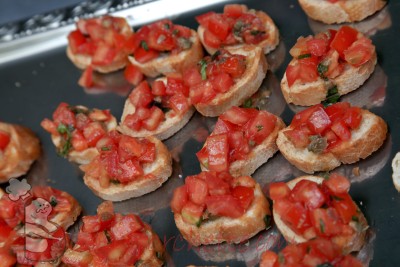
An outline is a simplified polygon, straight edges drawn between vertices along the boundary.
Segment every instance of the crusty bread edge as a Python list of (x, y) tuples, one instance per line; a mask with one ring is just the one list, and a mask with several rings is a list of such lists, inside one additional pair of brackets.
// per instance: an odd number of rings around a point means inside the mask
[[(359, 251), (365, 243), (366, 233), (368, 226), (367, 220), (358, 208), (359, 214), (359, 218), (358, 216), (360, 226), (356, 227), (351, 221), (350, 226), (355, 230), (355, 234), (345, 240), (336, 238), (334, 237), (332, 241), (337, 244), (341, 246), (344, 253), (347, 254), (353, 251)], [(273, 209), (272, 210), (274, 221), (278, 228), (287, 242), (296, 244), (305, 242), (308, 240), (291, 230), (289, 226), (283, 222), (279, 214)], [(306, 179), (317, 183), (321, 185), (324, 179), (322, 177), (307, 175), (309, 176), (304, 176), (298, 177), (286, 183), (292, 190), (296, 184), (302, 180)], [(346, 245), (343, 246), (344, 242)]]
[(400, 152), (398, 152), (395, 156), (392, 161), (392, 168), (393, 172), (392, 177), (393, 183), (396, 189), (396, 190), (400, 192)]

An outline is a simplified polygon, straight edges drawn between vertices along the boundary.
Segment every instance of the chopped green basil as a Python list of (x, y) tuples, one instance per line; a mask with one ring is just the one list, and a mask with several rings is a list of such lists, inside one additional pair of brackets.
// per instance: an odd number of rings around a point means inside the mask
[(266, 229), (269, 229), (271, 227), (271, 223), (272, 219), (271, 215), (265, 215), (264, 220), (266, 227)]
[(340, 97), (340, 94), (339, 94), (337, 86), (333, 86), (335, 87), (330, 88), (327, 93), (327, 96), (325, 101), (323, 101), (323, 104), (325, 107), (331, 104), (337, 103)]
[(262, 130), (263, 128), (263, 126), (261, 125), (256, 125), (257, 130), (258, 132)]
[(329, 263), (322, 263), (324, 264), (319, 264), (315, 267), (333, 267), (333, 265)]
[(57, 128), (58, 133), (60, 133), (62, 138), (62, 142), (61, 147), (58, 148), (57, 151), (58, 154), (63, 157), (66, 157), (72, 147), (71, 141), (72, 137), (72, 131), (75, 129), (70, 125), (66, 125), (62, 123), (60, 123)]
[(106, 230), (104, 230), (104, 233), (106, 237), (108, 245), (109, 244), (113, 241), (112, 240), (111, 237), (108, 231)]
[(207, 61), (204, 59), (202, 59), (199, 63), (201, 67), (200, 73), (201, 73), (202, 80), (206, 80), (207, 78), (206, 70), (207, 66)]
[(200, 227), (203, 221), (204, 220), (200, 217), (198, 221), (196, 222), (196, 226), (199, 227)]
[(285, 258), (283, 254), (282, 253), (278, 253), (278, 262), (282, 264), (285, 263)]
[(173, 35), (177, 35), (179, 32), (179, 30), (178, 29), (174, 29), (172, 33)]
[(120, 184), (120, 181), (119, 180), (111, 179), (110, 180), (111, 183), (116, 185)]
[(307, 54), (302, 54), (298, 56), (298, 59), (303, 59), (312, 57), (311, 56), (311, 54), (309, 53)]
[(244, 108), (251, 108), (253, 104), (253, 102), (252, 98), (248, 98), (247, 101), (246, 99), (243, 105)]
[(339, 201), (343, 200), (343, 198), (333, 195), (331, 196), (333, 200)]
[(169, 31), (170, 27), (169, 23), (165, 23), (164, 25), (165, 29), (168, 29)]
[(309, 137), (310, 141), (311, 141), (307, 148), (310, 151), (319, 154), (323, 152), (327, 147), (327, 139), (318, 135), (313, 135)]
[(321, 63), (319, 65), (318, 63), (317, 70), (320, 76), (321, 77), (325, 79), (326, 78), (325, 74), (328, 70), (328, 66)]
[(359, 218), (357, 216), (353, 215), (352, 217), (352, 221), (359, 222)]
[(149, 49), (148, 44), (147, 45), (146, 41), (142, 40), (140, 43), (140, 46), (146, 51), (150, 50)]
[(52, 207), (55, 207), (58, 203), (57, 199), (53, 196), (51, 196), (50, 199), (50, 203)]
[(100, 148), (102, 149), (100, 150), (104, 151), (108, 151), (111, 149), (109, 147), (105, 146)]
[(322, 219), (321, 218), (319, 222), (320, 224), (320, 229), (321, 233), (325, 233), (325, 225)]
[(256, 36), (254, 35), (264, 34), (265, 32), (266, 31), (252, 30), (250, 32), (251, 35)]
[(61, 123), (60, 123), (57, 128), (58, 133), (63, 134), (69, 133), (68, 132), (68, 128), (65, 124)]
[(323, 180), (328, 180), (330, 176), (330, 173), (328, 172), (322, 172), (324, 173), (320, 173), (319, 176), (323, 178), (325, 179)]

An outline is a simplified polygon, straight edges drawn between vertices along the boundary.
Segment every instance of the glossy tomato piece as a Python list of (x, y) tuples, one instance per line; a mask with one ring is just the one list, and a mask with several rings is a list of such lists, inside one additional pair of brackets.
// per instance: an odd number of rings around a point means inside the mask
[(189, 198), (192, 202), (196, 204), (201, 205), (205, 204), (205, 200), (208, 194), (208, 187), (205, 181), (199, 179), (195, 176), (189, 176), (185, 178), (185, 183), (187, 190)]
[(215, 195), (211, 196), (207, 196), (206, 201), (207, 210), (212, 214), (215, 215), (228, 217), (233, 218), (237, 218), (241, 216), (245, 213), (245, 210), (241, 205), (239, 200), (235, 198), (231, 195)]
[(243, 108), (233, 106), (222, 114), (219, 118), (222, 120), (238, 125), (242, 126), (247, 123), (250, 119), (254, 118), (258, 113), (259, 111), (255, 110), (257, 109)]
[(106, 133), (106, 131), (103, 126), (102, 123), (96, 121), (89, 123), (83, 130), (83, 134), (86, 140), (87, 140), (88, 146), (92, 147), (96, 146), (97, 141), (101, 139)]
[(129, 237), (129, 235), (142, 229), (143, 225), (140, 219), (135, 215), (131, 214), (127, 214), (127, 215), (121, 217), (117, 217), (117, 219), (113, 224), (110, 229), (111, 236), (113, 240), (121, 240)]
[(203, 147), (201, 150), (196, 153), (196, 156), (199, 161), (201, 165), (207, 168), (208, 168), (209, 164), (207, 163), (209, 162), (208, 157), (207, 147)]
[(302, 111), (299, 112), (294, 116), (290, 125), (291, 126), (294, 128), (302, 125), (306, 123), (308, 123), (307, 122), (313, 113), (323, 107), (321, 104), (319, 104), (311, 107), (307, 108)]
[(160, 51), (170, 51), (176, 47), (176, 44), (174, 39), (171, 33), (160, 29), (154, 28), (150, 31), (150, 32), (147, 38), (148, 42), (148, 47), (155, 50)]
[(186, 112), (190, 107), (187, 98), (181, 93), (176, 93), (178, 94), (174, 94), (169, 100), (169, 106), (178, 114), (182, 114)]
[(165, 119), (165, 115), (161, 109), (155, 106), (154, 106), (150, 108), (149, 113), (150, 111), (150, 116), (142, 122), (142, 127), (147, 130), (152, 131), (156, 129), (157, 129), (161, 122)]
[(307, 122), (307, 124), (313, 135), (314, 134), (320, 134), (326, 130), (331, 124), (331, 120), (322, 107), (318, 107), (314, 111), (309, 118)]
[(68, 44), (72, 52), (73, 53), (75, 54), (79, 52), (79, 47), (84, 44), (86, 43), (86, 38), (79, 30), (75, 30), (75, 31), (70, 32), (68, 36)]
[(232, 190), (231, 192), (232, 196), (238, 200), (242, 208), (243, 207), (246, 211), (254, 200), (254, 188), (243, 186), (235, 186)]
[(322, 39), (314, 38), (311, 40), (307, 41), (307, 48), (310, 53), (315, 56), (320, 57), (324, 55), (327, 51), (328, 47), (327, 41)]
[(114, 48), (105, 44), (99, 44), (92, 58), (92, 61), (91, 61), (93, 65), (102, 66), (112, 63), (117, 54), (117, 50)]
[(17, 258), (13, 255), (11, 253), (9, 250), (9, 249), (1, 247), (0, 250), (0, 259), (1, 265), (5, 267), (9, 267), (14, 266), (17, 262)]
[(337, 212), (335, 208), (331, 207), (327, 208), (328, 209), (318, 208), (310, 211), (310, 216), (312, 224), (318, 235), (319, 236), (325, 236), (327, 237), (340, 234), (341, 230), (341, 225), (338, 212)]
[(219, 64), (219, 67), (225, 72), (229, 74), (234, 78), (238, 78), (239, 77), (245, 72), (246, 68), (246, 60), (244, 56), (240, 55), (231, 55), (233, 56), (226, 57), (224, 61)]
[(349, 194), (345, 193), (341, 194), (335, 194), (333, 197), (332, 204), (335, 209), (339, 215), (340, 218), (342, 219), (343, 223), (347, 224), (352, 221), (353, 217), (357, 217), (357, 207), (356, 205), (351, 198)]
[(210, 31), (209, 30), (205, 30), (203, 35), (204, 41), (206, 45), (211, 47), (214, 48), (219, 48), (221, 46), (222, 42), (217, 36)]
[(220, 40), (222, 41), (226, 39), (227, 36), (229, 31), (229, 27), (227, 23), (224, 20), (222, 15), (218, 14), (211, 16), (208, 21), (207, 29), (213, 34)]
[(342, 121), (338, 121), (333, 124), (332, 123), (331, 130), (343, 141), (347, 141), (351, 139), (351, 133), (347, 125)]
[(195, 17), (196, 21), (201, 25), (206, 28), (208, 28), (208, 23), (212, 17), (213, 17), (217, 14), (215, 12), (211, 11), (206, 13), (205, 13)]
[(138, 161), (134, 159), (130, 160), (125, 161), (127, 162), (120, 163), (119, 162), (117, 171), (118, 175), (114, 177), (120, 182), (123, 183), (127, 183), (133, 180), (137, 177), (141, 176), (145, 173), (144, 172)]
[(155, 80), (153, 84), (151, 90), (152, 94), (156, 96), (164, 96), (166, 93), (166, 87), (164, 82), (159, 80)]
[(276, 200), (288, 197), (290, 195), (291, 191), (290, 189), (285, 182), (275, 182), (270, 184), (269, 191), (270, 197), (272, 200)]
[[(104, 261), (109, 265), (133, 265), (139, 258), (141, 253), (137, 250), (131, 247), (129, 243), (126, 242), (126, 240), (117, 240), (105, 246), (96, 248), (92, 253)], [(130, 255), (132, 251), (135, 252), (129, 259), (123, 260), (126, 255)]]
[(375, 48), (372, 44), (371, 40), (365, 37), (363, 37), (354, 42), (349, 48), (344, 51), (344, 57), (347, 62), (356, 67), (358, 67), (364, 64), (370, 60), (374, 52)]
[(364, 266), (359, 260), (350, 255), (346, 255), (338, 262), (337, 266), (344, 267), (360, 267)]
[(343, 120), (342, 119), (345, 113), (347, 113), (347, 112), (350, 107), (350, 103), (346, 102), (339, 102), (325, 108), (325, 111), (329, 118), (333, 123), (339, 120)]
[(251, 148), (249, 141), (245, 136), (243, 131), (234, 131), (229, 133), (228, 137), (229, 149), (230, 149), (229, 156), (229, 161), (232, 162), (237, 160), (241, 160), (246, 158), (246, 155), (250, 152)]
[(362, 118), (362, 112), (361, 108), (357, 107), (352, 107), (347, 110), (343, 117), (343, 120), (348, 127), (350, 127), (350, 129), (357, 129), (360, 125)]
[(57, 126), (61, 123), (67, 126), (74, 126), (75, 128), (76, 122), (75, 114), (72, 112), (67, 103), (62, 102), (62, 104), (61, 102), (55, 111), (54, 110), (53, 116), (53, 120)]
[(153, 96), (151, 92), (151, 90), (147, 82), (148, 81), (143, 81), (130, 93), (129, 98), (132, 104), (136, 107), (147, 107), (153, 100)]
[(289, 244), (280, 252), (283, 256), (285, 260), (285, 263), (289, 265), (292, 264), (301, 263), (306, 253), (306, 246), (305, 246), (301, 244)]
[(306, 126), (302, 126), (294, 129), (288, 129), (283, 132), (284, 134), (296, 148), (305, 148), (309, 145), (310, 141), (309, 137), (311, 133), (308, 127)]
[(325, 195), (319, 187), (315, 182), (305, 180), (301, 180), (301, 181), (297, 183), (295, 187), (293, 189), (291, 194), (294, 200), (303, 203), (304, 206), (310, 209), (313, 209), (321, 207), (326, 201)]
[(188, 200), (188, 195), (187, 188), (185, 185), (179, 187), (174, 190), (172, 199), (170, 204), (171, 208), (174, 213), (180, 213), (184, 205), (185, 205)]
[(223, 11), (224, 15), (225, 15), (232, 18), (237, 18), (241, 16), (246, 10), (246, 7), (242, 5), (238, 4), (228, 4), (224, 6), (224, 10)]
[(338, 31), (335, 36), (330, 45), (330, 47), (336, 50), (339, 54), (342, 59), (345, 59), (344, 51), (348, 49), (357, 39), (358, 31), (353, 28), (349, 26), (342, 26)]
[(268, 250), (261, 255), (260, 266), (261, 267), (279, 267), (278, 255), (275, 252)]
[(147, 49), (147, 50), (142, 47), (139, 47), (135, 50), (134, 55), (135, 60), (139, 62), (140, 63), (145, 63), (154, 59), (158, 57), (159, 56), (159, 52), (153, 49)]
[(78, 79), (78, 84), (83, 87), (88, 88), (92, 87), (94, 85), (93, 74), (93, 68), (92, 66), (88, 66), (84, 71), (81, 76), (79, 80)]
[(293, 202), (287, 199), (279, 199), (274, 202), (274, 208), (281, 217), (283, 221), (290, 225), (292, 229), (296, 232), (302, 233), (306, 229), (310, 227), (311, 225), (310, 219), (308, 215), (308, 212), (305, 207), (301, 204), (297, 202)]
[(228, 182), (221, 178), (216, 176), (213, 172), (202, 172), (201, 174), (208, 187), (208, 191), (210, 195), (225, 195), (230, 193), (230, 186)]
[(185, 85), (190, 86), (188, 87), (193, 86), (201, 82), (202, 80), (202, 78), (197, 66), (194, 66), (185, 70), (184, 71), (183, 76)]
[(179, 93), (183, 94), (185, 96), (189, 96), (189, 89), (184, 83), (182, 77), (178, 76), (178, 73), (176, 77), (168, 76), (167, 78), (166, 93), (167, 95), (171, 95)]
[(72, 139), (71, 141), (73, 149), (77, 151), (82, 151), (88, 148), (89, 146), (87, 141), (80, 130), (74, 130), (72, 134)]
[(228, 153), (229, 151), (228, 138), (227, 134), (220, 134), (216, 135), (212, 135), (207, 138), (206, 142), (208, 157), (208, 169), (214, 171), (227, 171), (229, 166), (228, 165)]
[(151, 142), (147, 139), (142, 139), (144, 140), (141, 140), (142, 153), (140, 157), (137, 159), (141, 162), (145, 163), (149, 163), (154, 162), (154, 161), (156, 158), (156, 148), (155, 144)]
[(348, 193), (348, 192), (350, 188), (350, 181), (345, 177), (341, 175), (336, 173), (331, 173), (333, 174), (330, 174), (329, 178), (324, 180), (323, 183), (329, 190), (332, 194), (339, 194)]
[(275, 126), (277, 119), (275, 116), (265, 111), (260, 111), (259, 113), (244, 126), (245, 130), (246, 136), (248, 139), (254, 141), (257, 145), (263, 142), (272, 132), (275, 128)]
[(6, 148), (10, 141), (10, 136), (9, 134), (5, 132), (0, 130), (0, 150), (4, 150)]
[(137, 158), (141, 156), (142, 154), (142, 146), (140, 142), (136, 138), (126, 135), (122, 135), (119, 141), (118, 148), (118, 153), (121, 161), (124, 162), (130, 159)]
[(124, 71), (124, 76), (127, 81), (131, 84), (135, 86), (137, 86), (144, 78), (144, 76), (139, 69), (135, 66), (131, 64), (127, 64), (127, 65)]
[(220, 73), (220, 74), (213, 76), (210, 80), (213, 86), (213, 89), (218, 92), (223, 93), (227, 92), (231, 88), (234, 83), (233, 80), (229, 74), (225, 73)]
[(188, 200), (181, 210), (181, 215), (184, 222), (195, 225), (199, 225), (201, 222), (204, 209), (204, 205), (198, 205)]
[(238, 129), (237, 125), (234, 124), (221, 118), (222, 115), (221, 115), (214, 127), (213, 132), (214, 135), (219, 134), (237, 131)]

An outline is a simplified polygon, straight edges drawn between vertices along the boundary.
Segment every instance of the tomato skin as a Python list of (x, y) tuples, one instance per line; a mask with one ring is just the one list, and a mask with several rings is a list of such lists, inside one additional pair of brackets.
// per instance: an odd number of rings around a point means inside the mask
[(116, 220), (110, 228), (110, 232), (113, 240), (120, 240), (128, 238), (131, 234), (138, 231), (143, 228), (143, 225), (136, 215), (130, 214), (123, 216), (120, 220)]
[(144, 63), (152, 60), (157, 58), (159, 56), (159, 52), (156, 52), (158, 51), (152, 49), (148, 49), (148, 51), (141, 47), (139, 47), (134, 53), (134, 59), (140, 63)]
[(95, 121), (90, 123), (84, 128), (83, 133), (83, 134), (87, 142), (88, 146), (93, 147), (96, 145), (97, 141), (98, 141), (106, 134), (106, 130), (104, 129), (102, 124), (99, 122)]
[(344, 115), (350, 107), (350, 104), (347, 102), (339, 102), (325, 108), (325, 111), (326, 113), (329, 117), (332, 122), (337, 122), (335, 121), (341, 120)]
[(223, 20), (222, 16), (218, 15), (213, 15), (209, 20), (207, 29), (216, 36), (219, 40), (223, 40), (227, 38), (229, 28), (228, 26)]
[(225, 61), (223, 61), (220, 65), (221, 70), (229, 74), (234, 78), (240, 77), (245, 71), (246, 69), (246, 60), (244, 56), (240, 55), (232, 55), (234, 56), (227, 57)]
[(240, 201), (232, 196), (233, 195), (215, 195), (213, 196), (208, 196), (206, 199), (207, 210), (212, 214), (222, 216), (233, 218), (237, 218), (241, 216), (245, 213), (245, 209), (240, 205)]
[(305, 148), (309, 145), (310, 141), (309, 136), (311, 132), (308, 128), (309, 127), (300, 127), (302, 128), (292, 129), (288, 129), (283, 132), (285, 135), (296, 148)]
[(345, 224), (347, 224), (352, 221), (353, 217), (356, 216), (357, 218), (357, 208), (356, 206), (349, 195), (350, 194), (344, 193), (342, 194), (335, 194), (335, 196), (332, 202), (333, 207), (335, 208), (339, 215), (339, 216)]
[(326, 201), (326, 200), (325, 196), (316, 183), (305, 180), (302, 180), (293, 188), (291, 196), (292, 196), (294, 200), (298, 201), (304, 204), (307, 208), (312, 209), (318, 208), (322, 206)]
[(70, 32), (68, 36), (68, 43), (71, 50), (74, 54), (78, 53), (79, 49), (80, 46), (86, 43), (86, 39), (84, 35), (78, 30), (73, 30), (75, 31)]
[(156, 96), (162, 96), (166, 95), (166, 87), (163, 81), (159, 81), (155, 80), (153, 84), (151, 90), (152, 94)]
[(71, 125), (75, 127), (76, 123), (76, 121), (74, 113), (68, 108), (69, 106), (67, 103), (61, 102), (53, 114), (53, 119), (54, 123), (58, 126), (61, 123), (65, 125)]
[(147, 82), (148, 81), (143, 81), (133, 90), (129, 96), (129, 99), (134, 106), (137, 107), (145, 107), (150, 104), (153, 100), (153, 97), (151, 93), (151, 90)]
[(351, 133), (350, 131), (343, 121), (338, 121), (334, 123), (331, 128), (332, 130), (341, 140), (346, 141), (350, 140), (351, 138)]
[(319, 134), (325, 131), (331, 124), (329, 117), (326, 113), (322, 107), (318, 107), (311, 115), (308, 120), (308, 125), (313, 134)]
[(213, 84), (213, 89), (218, 92), (223, 93), (227, 92), (230, 89), (234, 82), (230, 75), (227, 73), (221, 73), (217, 75), (212, 77), (211, 80), (212, 86)]
[(205, 30), (204, 33), (204, 40), (205, 44), (213, 48), (219, 48), (222, 43), (220, 39), (210, 31), (209, 30)]
[(195, 85), (201, 82), (202, 80), (201, 74), (199, 72), (198, 68), (195, 66), (185, 70), (184, 71), (183, 76), (185, 85), (189, 86), (190, 87)]
[(328, 179), (323, 181), (323, 184), (329, 189), (331, 193), (336, 194), (341, 194), (348, 193), (348, 192), (350, 188), (350, 181), (345, 177), (341, 175), (336, 173), (332, 173)]
[(277, 254), (272, 251), (267, 250), (262, 254), (260, 263), (260, 267), (279, 267), (278, 256)]
[(273, 182), (275, 183), (271, 183), (269, 189), (270, 198), (273, 200), (278, 200), (289, 196), (291, 191), (290, 189), (285, 182)]
[(353, 28), (349, 26), (342, 26), (338, 31), (335, 36), (330, 45), (330, 47), (334, 49), (338, 52), (339, 52), (340, 58), (345, 59), (344, 51), (350, 47), (357, 39), (358, 31)]
[(327, 237), (340, 234), (341, 229), (340, 228), (339, 214), (338, 213), (334, 208), (330, 207), (326, 209), (318, 208), (311, 211), (310, 212), (311, 221), (313, 225), (319, 236), (325, 236)]
[(8, 145), (10, 141), (10, 139), (11, 139), (9, 134), (5, 132), (0, 130), (0, 150), (5, 150), (5, 149)]
[(184, 205), (187, 203), (188, 199), (188, 194), (186, 186), (184, 185), (185, 186), (181, 186), (175, 189), (173, 193), (173, 197), (170, 204), (171, 208), (174, 213), (180, 213)]
[(357, 107), (350, 107), (344, 115), (343, 120), (347, 126), (351, 128), (352, 129), (357, 129), (360, 125), (362, 118), (361, 108)]
[(223, 10), (224, 15), (229, 16), (227, 17), (237, 18), (241, 16), (246, 10), (245, 6), (244, 6), (237, 4), (228, 4), (224, 6), (224, 12)]
[(242, 207), (246, 210), (247, 210), (253, 201), (254, 197), (254, 188), (249, 187), (245, 186), (235, 186), (232, 190), (232, 196), (238, 200), (239, 200), (241, 207)]
[(347, 49), (343, 52), (345, 60), (349, 63), (355, 67), (358, 67), (364, 64), (370, 60), (374, 51), (374, 47), (371, 40), (365, 37), (364, 37), (357, 40)]
[(195, 225), (201, 222), (201, 217), (203, 213), (204, 209), (204, 206), (202, 205), (198, 205), (190, 201), (187, 201), (181, 210), (181, 215), (184, 222)]
[(124, 76), (127, 81), (131, 84), (135, 86), (137, 86), (144, 78), (143, 74), (140, 71), (137, 67), (131, 64), (127, 64), (127, 65), (124, 71)]
[(312, 40), (307, 41), (307, 47), (311, 54), (318, 57), (322, 56), (326, 53), (328, 48), (325, 40), (315, 38)]
[(195, 17), (196, 21), (201, 25), (206, 28), (208, 27), (208, 23), (212, 17), (216, 15), (216, 13), (212, 11), (205, 13)]
[(161, 109), (155, 106), (154, 106), (150, 108), (150, 115), (147, 119), (143, 120), (142, 124), (143, 128), (150, 131), (154, 131), (165, 118), (165, 116)]
[(241, 108), (234, 106), (233, 107), (224, 112), (219, 118), (224, 121), (227, 121), (234, 124), (242, 126), (246, 124), (249, 120), (257, 115), (258, 111), (254, 109), (249, 109)]
[(228, 169), (228, 153), (229, 149), (228, 142), (228, 136), (225, 134), (220, 134), (218, 135), (213, 135), (208, 137), (206, 147), (207, 145), (208, 159), (208, 169), (214, 171), (227, 171)]
[(196, 204), (201, 205), (205, 204), (205, 201), (208, 194), (208, 188), (206, 182), (193, 176), (190, 176), (185, 179), (185, 183), (190, 201), (191, 201)]
[(7, 248), (0, 248), (0, 260), (2, 264), (2, 266), (6, 267), (10, 267), (15, 265), (17, 262), (17, 258), (8, 251)]
[(277, 120), (275, 116), (267, 112), (261, 111), (256, 115), (256, 116), (245, 125), (246, 130), (245, 133), (249, 140), (254, 140), (255, 144), (259, 144), (263, 142), (271, 133), (274, 130), (275, 126)]

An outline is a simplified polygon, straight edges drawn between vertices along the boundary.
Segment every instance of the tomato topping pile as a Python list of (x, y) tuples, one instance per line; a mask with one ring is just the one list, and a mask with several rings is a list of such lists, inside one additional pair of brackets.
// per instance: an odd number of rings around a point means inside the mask
[(153, 240), (149, 235), (150, 231), (149, 227), (143, 223), (138, 215), (130, 214), (125, 215), (114, 213), (113, 203), (108, 201), (101, 203), (97, 210), (97, 215), (87, 216), (83, 216), (83, 224), (79, 231), (76, 243), (73, 249), (68, 249), (62, 258), (62, 262), (70, 266), (134, 266), (140, 259), (143, 253)]
[(212, 11), (196, 17), (198, 23), (205, 28), (204, 35), (204, 41), (206, 45), (214, 48), (218, 48), (225, 45), (232, 45), (245, 43), (246, 44), (257, 44), (268, 38), (267, 30), (263, 21), (257, 16), (257, 12), (253, 10), (248, 10), (245, 5), (232, 4), (230, 5), (225, 5), (223, 14), (218, 14)]
[(362, 118), (361, 108), (357, 107), (352, 107), (348, 102), (340, 102), (324, 108), (321, 104), (316, 105), (306, 109), (296, 114), (291, 122), (290, 129), (285, 130), (284, 133), (296, 148), (307, 148), (311, 151), (317, 153), (322, 153), (327, 151), (343, 142), (351, 139), (351, 131), (359, 128)]
[(68, 36), (69, 47), (73, 54), (80, 54), (92, 56), (91, 64), (94, 66), (104, 66), (112, 63), (117, 58), (123, 58), (132, 52), (132, 48), (130, 46), (130, 42), (132, 42), (133, 34), (132, 30), (124, 18), (105, 16), (103, 17), (84, 20), (80, 19), (77, 23), (77, 29), (71, 32)]
[[(52, 208), (51, 212), (48, 216), (48, 220), (50, 221), (61, 212), (72, 212), (72, 198), (69, 194), (47, 186), (37, 186), (32, 189), (29, 196), (23, 199), (22, 198), (16, 201), (9, 198), (6, 193), (0, 200), (0, 243), (2, 243), (2, 247), (0, 249), (0, 257), (2, 266), (13, 266), (18, 261), (19, 264), (28, 264), (30, 267), (32, 263), (25, 258), (25, 243), (24, 236), (16, 233), (20, 232), (25, 223), (25, 208), (33, 199), (42, 198), (49, 202)], [(64, 230), (60, 229), (54, 234), (63, 236)], [(49, 255), (40, 255), (44, 257), (52, 257)], [(49, 253), (47, 251), (43, 254)]]
[(229, 171), (229, 164), (237, 160), (245, 159), (252, 149), (264, 141), (270, 134), (274, 130), (277, 118), (274, 115), (265, 111), (261, 111), (251, 108), (242, 108), (233, 106), (219, 117), (212, 133), (207, 139), (203, 148), (196, 154), (201, 164), (209, 170), (214, 171)]
[(261, 255), (260, 267), (280, 267), (293, 266), (304, 267), (308, 266), (345, 267), (361, 267), (364, 265), (357, 259), (350, 255), (342, 255), (341, 250), (336, 244), (325, 238), (318, 238), (299, 244), (289, 244), (277, 254), (275, 252), (268, 250)]
[(348, 193), (350, 186), (350, 182), (344, 177), (338, 174), (334, 173), (321, 184), (304, 179), (297, 183), (291, 190), (286, 183), (282, 182), (274, 183), (270, 185), (270, 196), (274, 201), (274, 209), (276, 213), (280, 215), (283, 221), (295, 232), (303, 236), (308, 240), (317, 237), (331, 238), (341, 236), (350, 236), (356, 231), (351, 225), (359, 222), (359, 213), (356, 205)]
[(185, 50), (190, 49), (192, 45), (192, 41), (190, 40), (192, 33), (190, 29), (184, 26), (173, 24), (171, 20), (166, 19), (141, 27), (136, 33), (130, 45), (132, 47), (135, 60), (142, 64), (158, 57), (162, 53), (170, 53), (173, 55)]
[(0, 150), (4, 151), (8, 145), (10, 141), (10, 135), (6, 132), (0, 130)]
[(143, 129), (151, 131), (157, 129), (161, 122), (165, 121), (165, 113), (168, 112), (168, 117), (172, 117), (176, 115), (180, 115), (185, 113), (190, 109), (189, 96), (189, 87), (184, 84), (181, 76), (176, 74), (176, 75), (167, 76), (166, 81), (156, 80), (153, 83), (151, 88), (146, 80), (142, 82), (133, 90), (129, 96), (129, 101), (135, 108), (135, 112), (126, 116), (123, 122), (123, 124), (136, 131)]
[(110, 187), (110, 183), (117, 184), (125, 184), (144, 176), (143, 164), (155, 162), (156, 154), (156, 149), (155, 144), (146, 139), (139, 139), (118, 133), (117, 131), (113, 130), (103, 137), (97, 142), (96, 146), (100, 154), (93, 159), (89, 164), (81, 166), (86, 175), (98, 180), (101, 187), (106, 188)]
[(88, 109), (82, 106), (72, 106), (62, 102), (59, 105), (53, 114), (53, 121), (46, 118), (41, 122), (41, 126), (52, 135), (61, 136), (62, 141), (60, 147), (58, 147), (58, 153), (62, 156), (66, 157), (71, 150), (82, 151), (88, 148), (95, 147), (97, 143), (107, 132), (107, 123), (114, 119), (108, 110)]
[(174, 213), (180, 213), (183, 219), (186, 223), (199, 226), (205, 220), (215, 217), (225, 217), (236, 218), (240, 217), (247, 211), (254, 199), (254, 192), (255, 182), (250, 176), (245, 176), (234, 178), (227, 172), (201, 172), (200, 174), (186, 177), (184, 185), (175, 189), (171, 203), (171, 207)]
[(227, 93), (235, 82), (235, 79), (240, 78), (246, 70), (246, 60), (245, 56), (237, 54), (232, 54), (225, 50), (218, 50), (214, 55), (205, 57), (196, 65), (184, 71), (183, 75), (185, 84), (190, 87), (190, 99), (193, 104), (206, 103), (212, 100), (219, 94)]
[(290, 53), (293, 57), (297, 59), (294, 64), (287, 65), (286, 73), (286, 77), (290, 88), (298, 79), (302, 83), (307, 83), (315, 81), (320, 77), (324, 79), (332, 79), (337, 77), (343, 72), (345, 64), (349, 64), (355, 67), (359, 67), (370, 60), (375, 50), (371, 40), (365, 37), (355, 29), (348, 26), (342, 26), (338, 31), (330, 29), (329, 31), (315, 35), (317, 36), (300, 37), (295, 45), (291, 48)]
[(124, 71), (124, 78), (131, 84), (135, 86), (136, 86), (144, 79), (144, 75), (143, 74), (137, 67), (130, 63), (127, 63), (127, 65)]

